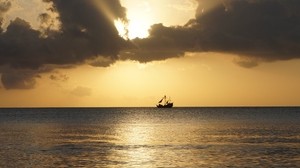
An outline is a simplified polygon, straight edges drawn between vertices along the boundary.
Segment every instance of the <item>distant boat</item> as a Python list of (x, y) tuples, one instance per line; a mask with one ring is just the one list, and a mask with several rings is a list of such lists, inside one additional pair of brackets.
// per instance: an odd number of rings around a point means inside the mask
[(173, 101), (172, 103), (169, 97), (168, 101), (166, 96), (164, 96), (158, 103), (156, 106), (159, 108), (172, 108), (173, 106)]

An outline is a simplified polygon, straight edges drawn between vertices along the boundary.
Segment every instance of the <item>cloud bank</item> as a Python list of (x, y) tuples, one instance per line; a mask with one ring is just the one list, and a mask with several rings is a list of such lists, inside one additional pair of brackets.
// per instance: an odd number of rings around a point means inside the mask
[[(11, 21), (6, 30), (0, 29), (0, 71), (2, 84), (7, 89), (28, 89), (33, 88), (40, 73), (47, 72), (58, 66), (71, 66), (83, 63), (88, 63), (94, 66), (108, 66), (119, 59), (127, 59), (136, 60), (143, 63), (158, 60), (164, 60), (170, 58), (183, 56), (185, 52), (218, 52), (239, 55), (241, 59), (234, 61), (241, 66), (250, 68), (258, 65), (260, 61), (270, 61), (294, 59), (300, 57), (300, 1), (296, 0), (198, 0), (198, 7), (195, 14), (195, 18), (188, 21), (186, 25), (180, 26), (167, 27), (162, 24), (156, 24), (151, 27), (148, 38), (126, 41), (119, 36), (114, 24), (114, 20), (119, 19), (126, 21), (126, 9), (120, 5), (120, 0), (42, 0), (51, 6), (47, 12), (40, 14), (41, 30), (33, 29), (28, 22), (20, 18)], [(14, 5), (9, 1), (0, 1), (0, 27), (3, 22), (3, 15)], [(53, 29), (53, 20), (57, 20), (59, 24), (58, 29)], [(58, 17), (53, 19), (55, 13)]]
[[(21, 18), (17, 18), (10, 22), (5, 32), (1, 28), (0, 35), (0, 66), (6, 66), (5, 70), (0, 71), (3, 74), (1, 80), (5, 88), (10, 89), (23, 89), (32, 88), (35, 82), (34, 75), (38, 73), (40, 68), (46, 65), (70, 65), (82, 63), (86, 60), (92, 60), (100, 56), (104, 57), (112, 62), (117, 59), (118, 52), (126, 45), (126, 41), (119, 36), (114, 24), (114, 20), (119, 19), (126, 20), (126, 13), (125, 8), (121, 6), (119, 0), (74, 0), (70, 1), (62, 0), (42, 0), (46, 3), (51, 4), (51, 8), (40, 16), (43, 25), (48, 24), (48, 28), (44, 26), (43, 30), (34, 30), (29, 23)], [(0, 24), (2, 24), (3, 16), (9, 9), (13, 5), (8, 1), (0, 2)], [(50, 17), (54, 13), (58, 14), (58, 19), (60, 23), (59, 30), (53, 30), (49, 28), (52, 24)], [(14, 71), (22, 72), (26, 71), (26, 75), (13, 74)], [(29, 86), (23, 84), (30, 83)], [(28, 71), (31, 72), (29, 76)]]
[(259, 61), (269, 61), (284, 60), (296, 58), (300, 58), (300, 1), (294, 0), (198, 0), (198, 7), (196, 12), (195, 19), (190, 20), (185, 26), (170, 27), (166, 27), (162, 24), (153, 25), (151, 29), (149, 38), (143, 39), (135, 39), (133, 41), (137, 48), (133, 50), (125, 52), (125, 58), (146, 62), (154, 60), (161, 60), (173, 57), (181, 56), (186, 52), (207, 52), (205, 51), (228, 53), (239, 55), (242, 59), (236, 62), (242, 66), (247, 67), (252, 67), (257, 65)]

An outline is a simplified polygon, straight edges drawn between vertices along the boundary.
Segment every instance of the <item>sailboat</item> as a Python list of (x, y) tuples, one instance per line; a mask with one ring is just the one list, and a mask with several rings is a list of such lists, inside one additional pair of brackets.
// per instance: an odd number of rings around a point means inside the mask
[(172, 108), (173, 106), (173, 101), (172, 103), (169, 97), (168, 101), (166, 96), (164, 96), (158, 103), (156, 106), (159, 108)]

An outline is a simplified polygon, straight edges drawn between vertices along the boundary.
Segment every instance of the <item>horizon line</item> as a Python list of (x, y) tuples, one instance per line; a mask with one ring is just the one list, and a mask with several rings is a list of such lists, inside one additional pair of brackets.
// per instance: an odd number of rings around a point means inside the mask
[[(71, 109), (80, 108), (84, 109), (84, 108), (88, 109), (103, 108), (158, 108), (154, 106), (28, 106), (12, 107), (6, 106), (8, 107), (0, 107), (0, 109)], [(244, 106), (245, 105), (241, 106), (176, 106), (171, 108), (300, 108), (300, 105), (248, 105)]]

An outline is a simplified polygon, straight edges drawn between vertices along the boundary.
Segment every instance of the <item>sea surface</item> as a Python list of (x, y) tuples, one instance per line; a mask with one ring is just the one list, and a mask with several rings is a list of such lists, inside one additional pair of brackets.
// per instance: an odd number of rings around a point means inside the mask
[(253, 108), (176, 108), (168, 109), (146, 108), (63, 108), (57, 109), (53, 108), (21, 109), (0, 109), (0, 167), (22, 168), (27, 167), (120, 167), (249, 167), (300, 167), (300, 108), (295, 107)]

